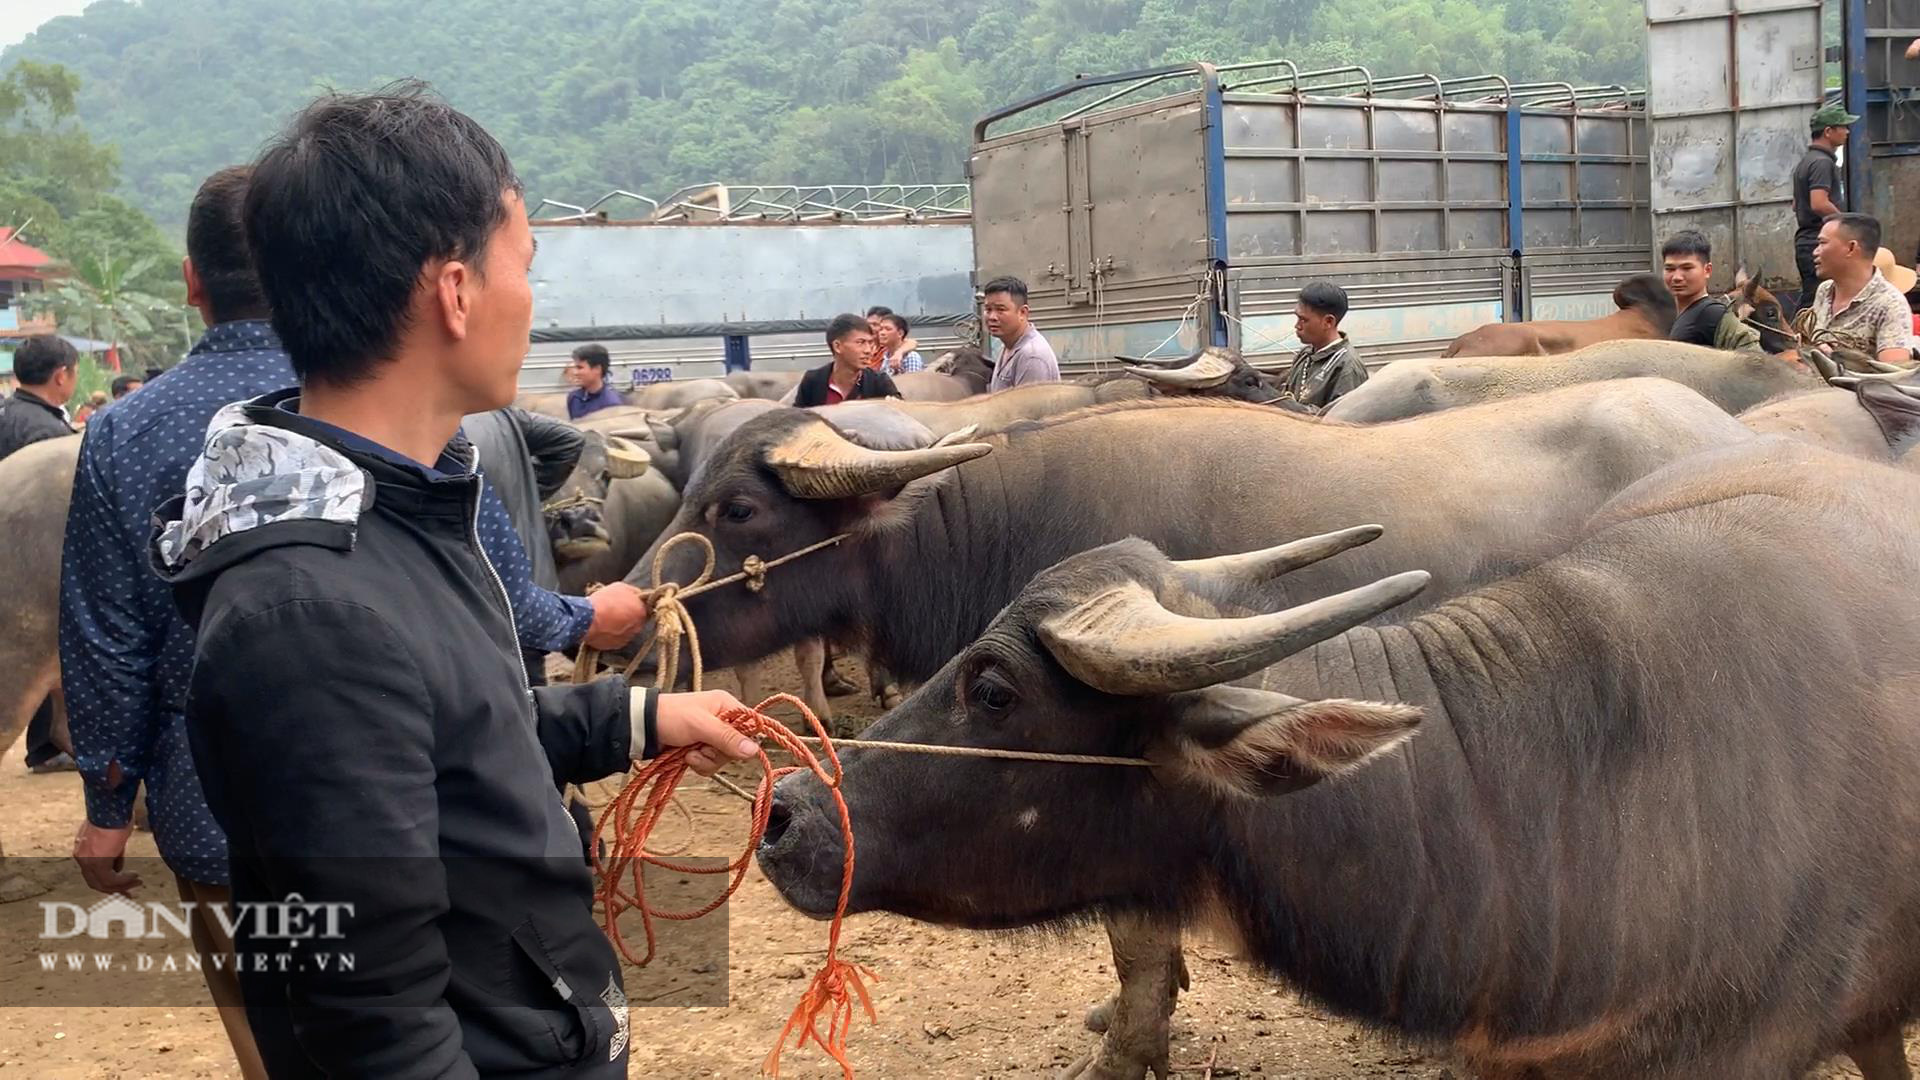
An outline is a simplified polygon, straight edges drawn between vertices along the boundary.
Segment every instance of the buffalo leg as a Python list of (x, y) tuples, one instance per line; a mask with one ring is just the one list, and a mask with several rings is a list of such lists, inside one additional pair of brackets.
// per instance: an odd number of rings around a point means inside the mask
[(1898, 1026), (1879, 1035), (1858, 1041), (1847, 1048), (1846, 1052), (1860, 1070), (1864, 1080), (1912, 1080), (1913, 1074), (1907, 1062), (1901, 1030)]
[(1150, 1073), (1163, 1080), (1170, 1075), (1170, 1022), (1178, 992), (1188, 985), (1178, 928), (1143, 916), (1119, 915), (1108, 917), (1107, 929), (1120, 987), (1114, 998), (1088, 1016), (1088, 1025), (1105, 1031), (1100, 1048), (1071, 1067), (1065, 1075), (1068, 1080), (1138, 1080)]
[[(833, 663), (835, 651), (823, 641), (819, 641), (819, 663), (817, 668), (822, 691), (821, 697), (823, 701), (828, 694), (835, 696), (848, 696), (858, 692), (857, 688), (837, 671)], [(799, 660), (803, 646), (796, 646), (795, 657), (803, 666), (803, 680), (806, 676), (805, 662)], [(814, 642), (806, 642), (803, 647), (810, 648), (814, 647)]]
[[(17, 680), (13, 689), (14, 699), (11, 705), (0, 710), (0, 750), (10, 748), (26, 727), (32, 714), (57, 686), (59, 674), (56, 659), (50, 659), (29, 677)], [(19, 901), (47, 891), (45, 886), (37, 885), (10, 869), (3, 850), (0, 846), (0, 903)]]
[(824, 639), (815, 638), (796, 643), (791, 649), (801, 681), (799, 696), (825, 725), (832, 719), (832, 710), (823, 676), (829, 653)]
[(884, 665), (869, 657), (867, 663), (871, 694), (882, 708), (889, 710), (897, 707), (903, 699), (904, 695), (898, 681)]

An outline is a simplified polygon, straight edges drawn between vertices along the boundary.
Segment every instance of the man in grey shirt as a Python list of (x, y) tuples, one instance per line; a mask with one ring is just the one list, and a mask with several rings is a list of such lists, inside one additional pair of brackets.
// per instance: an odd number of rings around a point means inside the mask
[(1284, 378), (1283, 392), (1292, 400), (1316, 413), (1323, 411), (1342, 396), (1367, 380), (1367, 371), (1345, 333), (1338, 328), (1349, 307), (1347, 295), (1340, 287), (1324, 281), (1314, 281), (1302, 288), (1296, 307), (1296, 337), (1304, 344)]
[(1004, 347), (995, 365), (988, 392), (994, 392), (1029, 383), (1060, 381), (1058, 361), (1051, 347), (1030, 321), (1027, 285), (1017, 277), (1003, 276), (989, 281), (983, 291), (983, 310), (987, 332), (1001, 341)]

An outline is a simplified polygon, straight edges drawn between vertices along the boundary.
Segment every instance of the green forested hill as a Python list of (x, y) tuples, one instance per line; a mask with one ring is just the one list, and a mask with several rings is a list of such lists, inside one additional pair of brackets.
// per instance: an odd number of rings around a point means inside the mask
[(1501, 73), (1520, 79), (1641, 83), (1641, 0), (674, 0), (568, 0), (554, 4), (475, 0), (101, 0), (80, 16), (57, 19), (0, 56), (0, 71), (20, 57), (57, 62), (81, 76), (78, 119), (96, 141), (118, 148), (123, 194), (165, 224), (177, 224), (200, 177), (247, 156), (320, 87), (367, 88), (400, 76), (420, 76), (503, 138), (535, 197), (581, 202), (618, 186), (651, 194), (701, 181), (838, 183), (959, 180), (970, 123), (988, 109), (1074, 77), (1188, 59), (1231, 61), (1286, 56), (1304, 67), (1363, 62), (1378, 72)]

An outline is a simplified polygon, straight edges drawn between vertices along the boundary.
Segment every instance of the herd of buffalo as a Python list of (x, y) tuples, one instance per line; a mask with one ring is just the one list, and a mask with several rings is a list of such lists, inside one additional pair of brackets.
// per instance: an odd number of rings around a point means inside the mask
[[(720, 575), (845, 534), (846, 540), (774, 570), (761, 589), (718, 588), (687, 600), (708, 668), (738, 667), (748, 701), (766, 689), (767, 658), (796, 648), (805, 698), (825, 709), (820, 656), (829, 643), (862, 656), (890, 710), (866, 732), (874, 739), (1148, 759), (1145, 769), (842, 749), (858, 858), (850, 907), (987, 930), (1101, 919), (1112, 941), (1120, 988), (1087, 1022), (1104, 1035), (1074, 1076), (1129, 1079), (1169, 1073), (1169, 1021), (1187, 979), (1180, 935), (1203, 925), (1228, 935), (1247, 959), (1340, 1013), (1448, 1050), (1487, 1080), (1791, 1078), (1842, 1052), (1871, 1080), (1907, 1080), (1901, 1028), (1920, 1004), (1920, 666), (1920, 387), (1897, 378), (1828, 379), (1782, 358), (1635, 338), (1549, 355), (1394, 362), (1318, 417), (1279, 407), (1273, 381), (1227, 351), (985, 395), (986, 361), (965, 350), (899, 382), (908, 398), (799, 409), (782, 404), (793, 377), (758, 373), (660, 385), (580, 421), (589, 445), (547, 518), (564, 589), (623, 579), (647, 587), (666, 538), (692, 531), (711, 541)], [(0, 714), (0, 745), (10, 744), (58, 674), (54, 636), (59, 553), (76, 438), (34, 445), (0, 463), (0, 528), (13, 538), (0, 657), (17, 697)], [(839, 895), (842, 832), (825, 788), (803, 772), (779, 785), (758, 862), (785, 899), (807, 915), (830, 917)], [(702, 554), (684, 543), (658, 559), (663, 580), (691, 580)], [(524, 408), (566, 414), (558, 394), (524, 397)], [(639, 477), (609, 462), (641, 454), (651, 466)]]

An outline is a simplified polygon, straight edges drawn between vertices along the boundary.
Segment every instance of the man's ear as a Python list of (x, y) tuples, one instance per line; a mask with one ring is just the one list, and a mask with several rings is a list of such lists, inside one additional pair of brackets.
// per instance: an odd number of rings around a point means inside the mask
[(1176, 774), (1230, 795), (1265, 796), (1284, 794), (1358, 768), (1410, 738), (1423, 716), (1416, 706), (1335, 699), (1304, 701), (1281, 694), (1226, 685), (1169, 696), (1166, 741), (1159, 754)]
[(473, 267), (458, 260), (446, 260), (430, 268), (427, 276), (434, 300), (437, 318), (444, 332), (452, 339), (458, 341), (466, 337), (471, 301), (470, 290), (475, 272)]
[(206, 303), (202, 281), (189, 256), (182, 259), (181, 266), (182, 279), (186, 289), (186, 302), (188, 306), (198, 308), (204, 307)]

